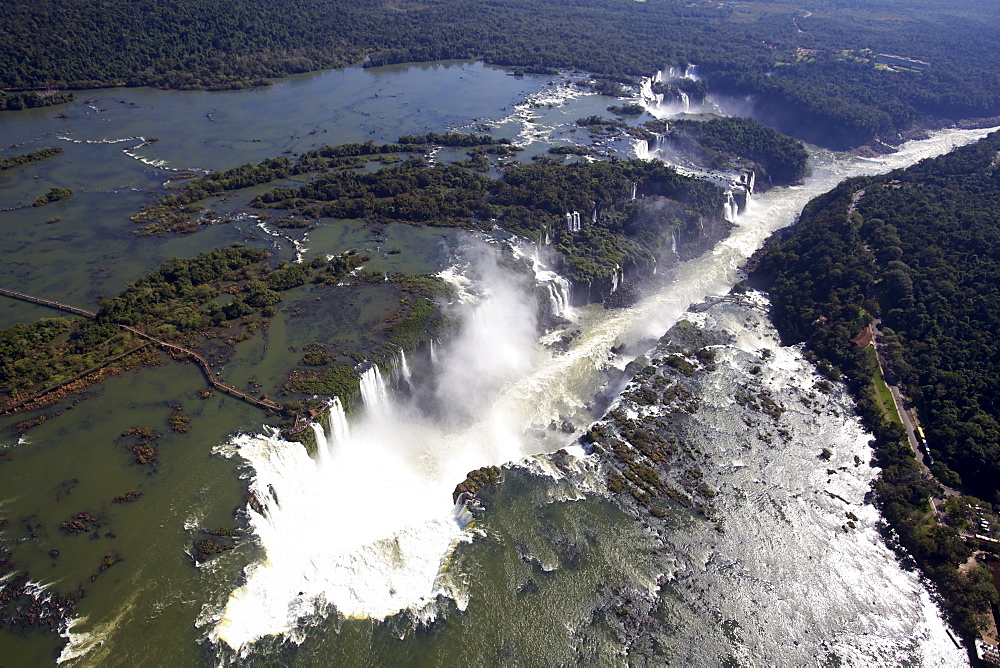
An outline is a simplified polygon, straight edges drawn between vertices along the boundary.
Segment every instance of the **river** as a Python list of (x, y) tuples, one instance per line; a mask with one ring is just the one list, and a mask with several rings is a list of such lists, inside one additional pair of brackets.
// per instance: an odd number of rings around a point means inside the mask
[[(880, 159), (864, 159), (811, 149), (812, 176), (802, 185), (755, 196), (729, 236), (703, 256), (676, 266), (658, 290), (629, 309), (576, 308), (564, 333), (575, 333), (566, 351), (540, 345), (527, 288), (495, 262), (500, 241), (392, 224), (378, 240), (356, 222), (328, 221), (309, 233), (270, 230), (245, 216), (187, 237), (137, 238), (129, 218), (177, 170), (221, 169), (315, 146), (481, 126), (526, 145), (525, 158), (554, 143), (579, 142), (573, 120), (603, 111), (609, 100), (587, 92), (573, 75), (516, 78), (477, 63), (452, 63), (328, 72), (291, 78), (264, 89), (221, 93), (117, 89), (84, 92), (70, 107), (5, 116), (0, 131), (5, 156), (56, 144), (65, 154), (0, 175), (0, 207), (5, 236), (0, 286), (89, 308), (164, 260), (239, 241), (271, 249), (285, 259), (360, 248), (374, 255), (371, 270), (441, 272), (466, 289), (461, 333), (430, 360), (412, 360), (442, 411), (431, 415), (392, 388), (392, 379), (367, 378), (365, 415), (328, 427), (329, 448), (316, 460), (262, 428), (259, 412), (228, 397), (196, 398), (204, 382), (193, 365), (169, 364), (119, 375), (18, 440), (7, 428), (24, 416), (0, 420), (2, 541), (32, 580), (63, 593), (86, 588), (68, 634), (0, 632), (6, 661), (14, 665), (296, 664), (377, 665), (624, 663), (627, 655), (651, 663), (793, 665), (830, 661), (862, 666), (878, 659), (949, 666), (962, 663), (922, 583), (899, 564), (877, 533), (878, 514), (863, 496), (873, 476), (866, 439), (840, 389), (821, 413), (801, 411), (791, 420), (796, 447), (743, 451), (725, 387), (744, 380), (752, 352), (766, 346), (779, 352), (766, 380), (791, 406), (813, 373), (795, 350), (781, 349), (758, 303), (723, 308), (711, 326), (733, 332), (724, 370), (703, 379), (705, 409), (691, 419), (690, 438), (728, 463), (714, 471), (726, 531), (677, 507), (655, 526), (636, 521), (631, 508), (608, 498), (597, 461), (571, 447), (572, 463), (559, 470), (548, 456), (603, 415), (613, 397), (593, 399), (635, 355), (651, 347), (695, 302), (730, 291), (743, 261), (774, 231), (791, 224), (806, 202), (850, 175), (885, 172), (982, 137), (987, 131), (942, 131)], [(266, 337), (245, 342), (225, 372), (231, 381), (275, 384), (296, 358), (287, 348), (354, 334), (332, 305), (297, 318), (279, 314)], [(453, 506), (451, 492), (469, 469), (504, 464), (504, 483), (475, 518)], [(188, 555), (203, 529), (236, 526), (246, 511), (255, 537), (195, 568)], [(139, 424), (164, 432), (155, 469), (132, 464), (120, 435)], [(647, 601), (646, 632), (633, 637), (606, 620), (613, 598)], [(0, 305), (2, 326), (55, 314), (41, 307), (5, 300)], [(89, 538), (63, 534), (58, 526), (79, 511), (100, 517), (103, 526)], [(831, 443), (848, 471), (831, 482), (814, 452)], [(829, 490), (856, 506), (860, 530), (837, 533), (844, 512), (823, 493)], [(73, 197), (43, 208), (18, 208), (56, 185), (73, 189)], [(187, 435), (165, 429), (172, 402), (182, 402), (193, 423)], [(239, 214), (254, 193), (247, 191), (214, 206)], [(248, 484), (269, 509), (264, 516), (245, 509)], [(606, 147), (623, 155), (646, 149), (618, 139)], [(143, 493), (134, 504), (112, 504), (112, 498), (133, 489)], [(107, 554), (124, 558), (105, 572), (97, 570)], [(565, 419), (576, 434), (548, 427)], [(805, 566), (817, 554), (823, 566)]]

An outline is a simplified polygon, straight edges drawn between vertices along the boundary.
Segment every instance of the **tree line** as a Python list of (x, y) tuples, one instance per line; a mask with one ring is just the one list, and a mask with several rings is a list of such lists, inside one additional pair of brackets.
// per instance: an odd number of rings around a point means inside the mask
[[(907, 129), (916, 118), (988, 116), (1000, 113), (1000, 44), (994, 28), (1000, 19), (997, 6), (978, 2), (976, 11), (913, 0), (886, 7), (858, 7), (847, 1), (791, 3), (770, 0), (737, 9), (727, 4), (694, 5), (676, 0), (652, 3), (586, 0), (569, 5), (553, 0), (434, 0), (399, 11), (387, 6), (331, 0), (233, 0), (223, 12), (204, 0), (9, 1), (0, 5), (0, 19), (6, 28), (0, 38), (0, 87), (17, 90), (37, 87), (80, 88), (114, 85), (150, 85), (174, 88), (222, 88), (261, 85), (267, 78), (363, 62), (366, 66), (457, 58), (481, 58), (491, 63), (535, 71), (578, 68), (602, 75), (604, 81), (633, 80), (668, 65), (699, 64), (707, 84), (696, 91), (751, 96), (769, 123), (791, 135), (836, 148), (851, 146)], [(879, 52), (897, 53), (931, 62), (925, 72), (893, 72), (877, 69), (869, 56)], [(818, 55), (801, 58), (799, 47)]]

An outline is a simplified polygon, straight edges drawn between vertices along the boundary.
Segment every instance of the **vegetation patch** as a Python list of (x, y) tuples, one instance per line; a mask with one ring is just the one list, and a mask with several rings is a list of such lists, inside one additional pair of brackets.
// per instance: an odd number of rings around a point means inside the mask
[(63, 153), (63, 149), (58, 147), (42, 147), (31, 153), (17, 155), (9, 158), (4, 158), (0, 157), (0, 171), (6, 170), (32, 162), (43, 160)]
[(73, 194), (71, 189), (59, 187), (52, 187), (46, 194), (35, 200), (32, 204), (33, 207), (38, 207), (67, 198)]

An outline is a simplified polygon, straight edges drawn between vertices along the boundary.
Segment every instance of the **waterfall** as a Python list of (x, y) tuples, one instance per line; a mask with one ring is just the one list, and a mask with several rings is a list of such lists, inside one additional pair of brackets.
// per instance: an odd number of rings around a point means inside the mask
[(399, 366), (398, 371), (402, 379), (409, 383), (412, 381), (411, 373), (406, 356), (405, 352), (402, 348), (400, 349)]
[(610, 293), (613, 294), (618, 290), (620, 283), (620, 265), (617, 263), (613, 272), (612, 281), (612, 285)]
[(432, 338), (429, 341), (430, 358), (433, 366), (437, 367), (439, 362), (436, 347), (436, 340)]
[(327, 466), (334, 456), (337, 449), (349, 441), (350, 434), (346, 414), (343, 406), (339, 398), (335, 396), (327, 408), (328, 416), (326, 430), (319, 422), (314, 422), (310, 426), (314, 434), (317, 447), (317, 460), (321, 466)]
[(746, 187), (736, 185), (731, 188), (730, 193), (733, 204), (733, 216), (744, 213), (748, 208), (750, 200), (750, 194)]
[(389, 414), (391, 407), (389, 391), (383, 379), (378, 365), (374, 364), (361, 375), (360, 388), (363, 401), (370, 415), (375, 416), (385, 416)]
[(671, 234), (671, 250), (674, 256), (677, 257), (678, 237), (677, 231), (678, 230), (674, 229)]
[[(645, 141), (645, 150), (642, 155), (639, 155), (640, 159), (648, 160), (657, 159), (662, 159), (664, 154), (664, 150), (668, 145), (669, 138), (664, 134), (657, 134), (654, 139)], [(636, 187), (633, 183), (633, 191), (632, 198), (636, 199)]]
[(330, 459), (331, 449), (326, 437), (326, 433), (321, 424), (314, 422), (309, 425), (313, 432), (316, 443), (317, 460), (321, 466), (327, 465)]
[(637, 199), (637, 184), (633, 182), (631, 185), (631, 200), (634, 200), (633, 201)]
[(748, 175), (748, 191), (752, 194), (754, 190), (755, 186), (755, 171), (751, 170)]
[(596, 202), (595, 204), (592, 215), (592, 223), (596, 225), (597, 221), (597, 216), (598, 212)]
[[(648, 112), (658, 119), (670, 117), (679, 113), (691, 113), (691, 100), (687, 92), (678, 88), (675, 83), (683, 79), (698, 80), (697, 65), (689, 65), (682, 69), (673, 66), (656, 72), (652, 77), (643, 80), (640, 86), (640, 98)], [(657, 84), (665, 84), (669, 86), (669, 98), (663, 93), (654, 93), (652, 87)]]
[(329, 446), (334, 447), (340, 446), (348, 441), (350, 434), (347, 418), (343, 405), (338, 397), (334, 397), (329, 407), (328, 416), (328, 432), (330, 436), (330, 441)]
[(570, 311), (569, 296), (569, 283), (566, 279), (559, 277), (560, 280), (551, 282), (547, 284), (550, 304), (550, 313), (555, 316), (560, 317), (564, 317)]
[(731, 223), (734, 222), (738, 212), (738, 207), (734, 196), (732, 190), (727, 192), (727, 200), (723, 207), (723, 215), (724, 219)]
[(569, 232), (578, 232), (581, 228), (580, 216), (579, 212), (575, 211), (571, 213), (566, 212), (567, 230)]
[(548, 267), (541, 257), (542, 251), (536, 246), (529, 257), (522, 247), (513, 246), (512, 250), (516, 256), (524, 257), (530, 260), (536, 283), (544, 287), (549, 299), (549, 306), (548, 310), (550, 315), (561, 318), (572, 319), (574, 315), (570, 302), (571, 285), (568, 279), (560, 275)]

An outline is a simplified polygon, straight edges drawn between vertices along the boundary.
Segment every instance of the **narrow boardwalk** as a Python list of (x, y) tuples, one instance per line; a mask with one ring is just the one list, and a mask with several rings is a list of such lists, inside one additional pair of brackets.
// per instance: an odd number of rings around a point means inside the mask
[[(165, 349), (175, 351), (189, 356), (199, 365), (208, 381), (212, 386), (248, 403), (267, 410), (280, 411), (282, 406), (271, 400), (255, 398), (231, 386), (227, 385), (214, 377), (209, 364), (202, 356), (190, 349), (158, 339), (139, 330), (126, 325), (118, 326)], [(17, 299), (82, 316), (92, 319), (96, 318), (96, 313), (77, 307), (11, 290), (0, 288), (0, 294)], [(61, 386), (79, 377), (78, 376), (56, 386)], [(54, 388), (48, 388), (43, 393), (51, 392)], [(107, 360), (102, 366), (114, 360)], [(20, 405), (27, 402), (20, 402)]]
[(83, 316), (91, 319), (96, 318), (96, 313), (73, 306), (64, 304), (51, 300), (47, 300), (11, 290), (4, 289), (0, 288), (0, 294), (25, 301)]

